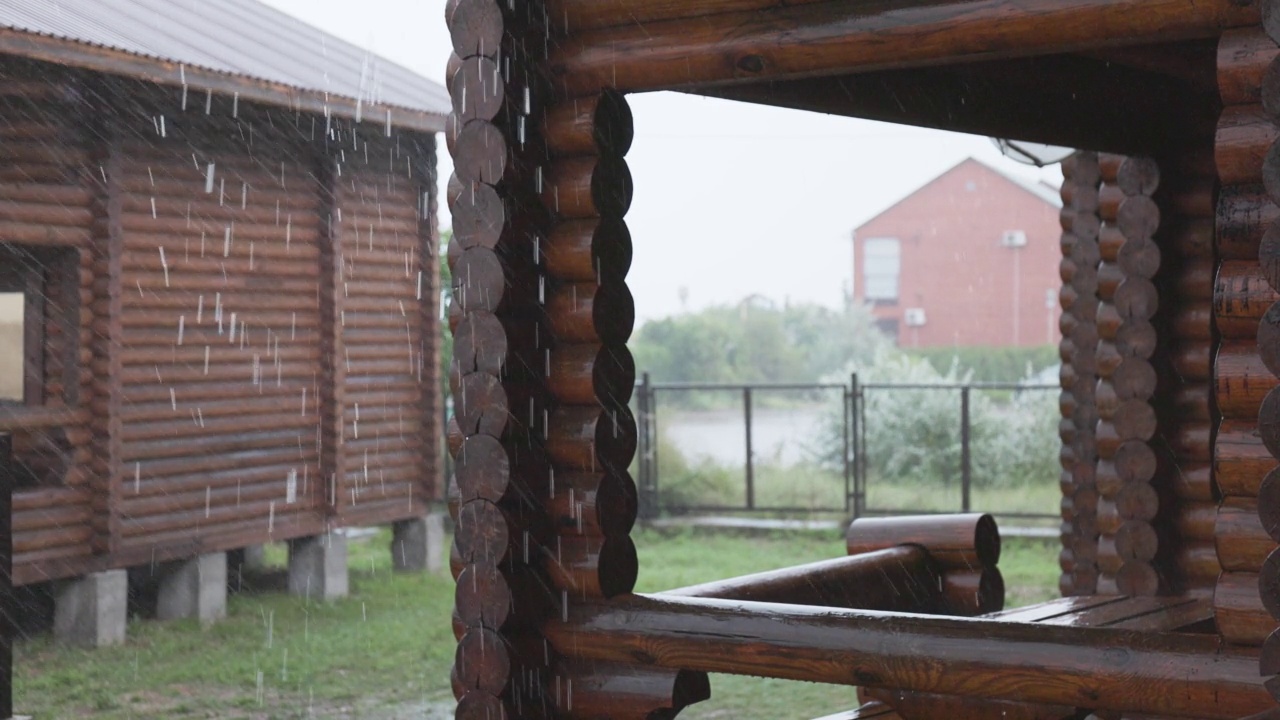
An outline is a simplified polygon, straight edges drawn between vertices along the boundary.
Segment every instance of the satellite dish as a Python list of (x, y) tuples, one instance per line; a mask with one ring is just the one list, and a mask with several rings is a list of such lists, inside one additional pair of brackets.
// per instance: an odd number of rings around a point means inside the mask
[(1051, 165), (1058, 163), (1070, 156), (1076, 151), (1071, 148), (997, 138), (990, 138), (1004, 156), (1017, 162), (1042, 168)]

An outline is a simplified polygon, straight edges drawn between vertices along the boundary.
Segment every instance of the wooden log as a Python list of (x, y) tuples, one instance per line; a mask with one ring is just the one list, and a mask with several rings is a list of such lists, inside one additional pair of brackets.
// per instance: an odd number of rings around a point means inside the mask
[[(987, 700), (929, 693), (910, 692), (898, 690), (860, 689), (860, 697), (864, 700), (877, 699), (893, 709), (903, 718), (959, 718), (968, 717), (999, 718), (1003, 720), (1061, 720), (1072, 715), (1074, 709), (1065, 705), (1044, 706), (1011, 701)], [(820, 720), (846, 720), (839, 717)], [(862, 715), (850, 719), (856, 720)]]
[(1261, 646), (1265, 640), (1280, 624), (1269, 614), (1259, 595), (1259, 576), (1254, 573), (1233, 573), (1225, 572), (1220, 575), (1214, 591), (1213, 602), (1216, 624), (1223, 639), (1232, 645)]
[(617, 28), (573, 35), (550, 55), (550, 68), (565, 95), (583, 95), (607, 86), (626, 91), (662, 89), (756, 79), (773, 79), (913, 66), (982, 58), (1036, 54), (1047, 49), (1105, 47), (1117, 39), (1139, 44), (1168, 38), (1217, 37), (1222, 27), (1247, 24), (1257, 14), (1225, 0), (1190, 9), (1176, 2), (1049, 3), (1012, 10), (1005, 1), (977, 0), (956, 5), (941, 4), (886, 8), (878, 12), (819, 4), (715, 15), (694, 24), (678, 20), (638, 22), (629, 20)]
[(846, 547), (848, 554), (852, 555), (904, 545), (912, 544), (924, 547), (941, 567), (948, 569), (976, 569), (996, 566), (1000, 555), (1000, 539), (997, 525), (991, 516), (983, 514), (963, 514), (936, 516), (909, 516), (889, 518), (860, 518), (852, 522), (846, 532)]
[(461, 377), (460, 385), (455, 392), (458, 425), (465, 437), (482, 434), (497, 438), (501, 438), (507, 426), (510, 410), (507, 392), (500, 380), (494, 376), (486, 373), (472, 373)]
[(619, 283), (600, 285), (593, 283), (575, 283), (566, 285), (550, 293), (547, 299), (546, 313), (556, 338), (561, 341), (575, 343), (600, 343), (610, 346), (619, 346), (625, 343), (633, 329), (635, 316), (634, 301), (625, 284)]
[(1270, 120), (1260, 105), (1227, 107), (1222, 111), (1215, 140), (1215, 156), (1220, 181), (1223, 186), (1264, 183), (1264, 167), (1269, 149), (1274, 143), (1280, 132)]
[[(669, 596), (710, 598), (827, 607), (925, 613), (941, 611), (939, 588), (943, 581), (926, 549), (916, 545), (903, 545), (843, 557), (686, 587), (662, 593)], [(956, 580), (957, 592), (964, 581)], [(970, 571), (952, 572), (962, 576)], [(986, 590), (992, 590), (990, 581)]]
[(459, 69), (454, 73), (453, 82), (456, 91), (452, 94), (453, 112), (462, 123), (477, 120), (491, 121), (497, 117), (502, 109), (506, 100), (504, 80), (497, 63), (488, 57), (480, 56), (464, 57)]
[(592, 472), (609, 469), (620, 469), (628, 467), (636, 450), (636, 427), (634, 418), (626, 407), (607, 409), (596, 406), (561, 406), (551, 412), (548, 424), (546, 444), (547, 452), (558, 467), (575, 471)]
[(1251, 261), (1257, 258), (1264, 233), (1280, 218), (1280, 207), (1273, 203), (1260, 183), (1237, 186), (1224, 186), (1219, 193), (1215, 224), (1217, 229), (1215, 243), (1220, 260)]
[(1183, 589), (1204, 588), (1213, 589), (1222, 570), (1217, 558), (1216, 550), (1212, 542), (1199, 541), (1179, 543), (1172, 552), (1172, 561), (1176, 578), (1175, 582)]
[(476, 55), (490, 57), (495, 56), (499, 50), (501, 41), (506, 28), (499, 4), (494, 0), (459, 0), (450, 3), (446, 15), (455, 54), (462, 58), (468, 58)]
[(625, 223), (617, 218), (588, 218), (557, 223), (548, 235), (545, 251), (547, 272), (552, 276), (565, 281), (603, 283), (622, 280), (630, 267), (632, 258), (632, 240)]
[(1273, 387), (1264, 398), (1258, 413), (1258, 431), (1264, 445), (1273, 456), (1280, 457), (1280, 387)]
[(597, 217), (619, 218), (625, 215), (631, 204), (633, 193), (632, 177), (625, 161), (616, 156), (586, 156), (557, 160), (548, 168), (541, 192), (542, 203), (558, 217), (568, 219), (585, 219)]
[(1270, 39), (1260, 26), (1229, 30), (1223, 34), (1218, 44), (1217, 63), (1218, 88), (1224, 106), (1241, 105), (1255, 105), (1263, 102), (1263, 82), (1268, 66), (1280, 53), (1275, 42)]
[(1004, 608), (1005, 590), (1003, 577), (998, 568), (990, 566), (979, 569), (947, 571), (942, 576), (942, 605), (945, 614), (965, 616), (975, 616), (998, 612)]
[(1222, 495), (1230, 497), (1257, 497), (1264, 477), (1276, 466), (1275, 458), (1265, 447), (1257, 431), (1257, 423), (1244, 421), (1224, 421), (1218, 430), (1215, 442), (1214, 461), (1214, 478)]
[(1271, 306), (1264, 314), (1258, 325), (1257, 334), (1257, 349), (1260, 361), (1273, 375), (1280, 375), (1280, 300)]
[[(1271, 700), (1257, 677), (1254, 655), (1217, 652), (1217, 638), (1100, 628), (1052, 627), (984, 619), (948, 618), (704, 599), (636, 596), (611, 603), (570, 605), (566, 620), (546, 623), (542, 632), (556, 652), (570, 652), (582, 660), (629, 662), (644, 656), (653, 666), (741, 674), (1027, 702), (1075, 705), (1087, 687), (1091, 705), (1125, 712), (1205, 718), (1237, 718), (1270, 706)], [(1119, 662), (1116, 647), (1125, 649)], [(919, 647), (930, 648), (922, 657)]]
[(629, 350), (624, 346), (610, 346), (591, 344), (559, 345), (549, 352), (547, 386), (559, 402), (570, 404), (585, 404), (598, 403), (608, 407), (625, 405), (631, 399), (636, 377), (634, 361)]
[(1223, 417), (1245, 420), (1257, 417), (1265, 398), (1280, 382), (1265, 366), (1255, 344), (1241, 341), (1223, 344), (1219, 350), (1215, 364), (1216, 386), (1215, 397), (1219, 411)]
[(1266, 558), (1258, 575), (1258, 590), (1263, 604), (1274, 618), (1280, 618), (1280, 548), (1275, 548)]
[(1223, 571), (1259, 573), (1268, 555), (1276, 548), (1277, 544), (1264, 529), (1258, 512), (1259, 506), (1257, 501), (1244, 498), (1225, 498), (1218, 511), (1215, 527), (1214, 539), (1219, 561)]
[(600, 537), (561, 535), (555, 538), (553, 546), (544, 549), (543, 565), (552, 583), (575, 599), (612, 598), (632, 591), (638, 574), (638, 561), (634, 544), (628, 536)]
[(1213, 314), (1222, 337), (1232, 340), (1254, 340), (1258, 331), (1258, 325), (1269, 307), (1280, 298), (1268, 282), (1261, 265), (1244, 261), (1227, 261), (1221, 265), (1213, 293)]
[(1270, 471), (1261, 482), (1257, 497), (1257, 504), (1259, 515), (1259, 520), (1265, 532), (1274, 540), (1280, 543), (1280, 468), (1275, 468)]
[(1153, 159), (1144, 157), (1132, 157), (1102, 152), (1099, 156), (1099, 169), (1103, 182), (1114, 185), (1126, 196), (1152, 196), (1158, 188), (1160, 181), (1160, 167)]
[(555, 667), (556, 678), (566, 678), (564, 694), (556, 694), (557, 708), (566, 716), (589, 718), (615, 718), (619, 720), (646, 720), (650, 718), (673, 717), (689, 705), (706, 700), (710, 697), (710, 685), (706, 673), (683, 671), (655, 670), (628, 664), (562, 662)]
[(606, 90), (598, 94), (570, 99), (549, 108), (542, 126), (542, 134), (551, 157), (586, 155), (604, 155), (625, 156), (630, 148), (634, 135), (634, 125), (631, 111), (624, 97), (615, 91)]
[(472, 183), (464, 186), (459, 186), (456, 196), (451, 192), (449, 206), (451, 210), (454, 234), (450, 245), (451, 253), (456, 244), (458, 252), (475, 247), (493, 248), (497, 246), (507, 225), (510, 213), (504, 201), (495, 188), (484, 183)]
[(555, 476), (549, 499), (544, 504), (557, 533), (594, 536), (617, 537), (629, 534), (636, 519), (638, 508), (638, 496), (634, 482), (625, 471), (589, 473), (561, 473)]

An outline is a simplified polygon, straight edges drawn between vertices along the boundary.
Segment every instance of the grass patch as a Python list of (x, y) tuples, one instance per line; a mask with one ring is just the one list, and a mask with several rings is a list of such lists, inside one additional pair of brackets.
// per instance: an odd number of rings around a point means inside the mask
[[(448, 674), (455, 647), (448, 620), (453, 601), (453, 583), (447, 574), (396, 575), (390, 570), (389, 531), (350, 544), (352, 597), (334, 604), (310, 603), (276, 592), (232, 595), (228, 619), (204, 630), (192, 622), (131, 621), (126, 646), (90, 651), (59, 648), (44, 636), (17, 643), (17, 710), (42, 718), (243, 718), (250, 719), (451, 717)], [(843, 541), (836, 533), (778, 533), (752, 536), (721, 532), (637, 530), (635, 537), (642, 563), (638, 591), (649, 592), (844, 555)], [(743, 718), (816, 717), (856, 705), (854, 690), (848, 688), (730, 676), (713, 677), (713, 700), (689, 709), (681, 718)], [(1056, 542), (1007, 540), (1001, 562), (1012, 606), (1052, 598), (1057, 592)], [(283, 547), (269, 547), (268, 562), (284, 564)]]
[(100, 717), (239, 718), (379, 717), (379, 709), (388, 705), (452, 700), (447, 679), (455, 648), (448, 618), (453, 601), (453, 580), (446, 574), (393, 574), (386, 530), (373, 539), (350, 543), (351, 597), (338, 603), (308, 603), (283, 593), (235, 594), (229, 599), (227, 619), (203, 630), (196, 622), (131, 621), (125, 646), (88, 651), (61, 648), (45, 636), (18, 643), (16, 650), (16, 703), (21, 712), (44, 718)]

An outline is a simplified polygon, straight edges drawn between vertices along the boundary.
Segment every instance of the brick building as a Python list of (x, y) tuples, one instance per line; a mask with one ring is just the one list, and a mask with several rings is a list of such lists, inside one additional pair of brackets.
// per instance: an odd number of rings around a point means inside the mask
[(904, 347), (983, 346), (1035, 346), (1055, 343), (1058, 334), (1059, 242), (1059, 196), (1054, 188), (1010, 177), (971, 157), (940, 175), (854, 231), (854, 298), (869, 305), (878, 325)]

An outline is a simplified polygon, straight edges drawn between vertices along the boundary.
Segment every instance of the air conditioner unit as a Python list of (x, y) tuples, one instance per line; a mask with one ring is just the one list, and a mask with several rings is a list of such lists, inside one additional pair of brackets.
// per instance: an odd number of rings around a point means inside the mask
[(1017, 248), (1026, 246), (1027, 242), (1025, 231), (1015, 230), (1013, 231), (1007, 231), (1002, 234), (1001, 241), (1001, 247)]
[(904, 311), (904, 322), (909, 327), (920, 327), (925, 325), (926, 319), (925, 310), (922, 308), (909, 308)]

